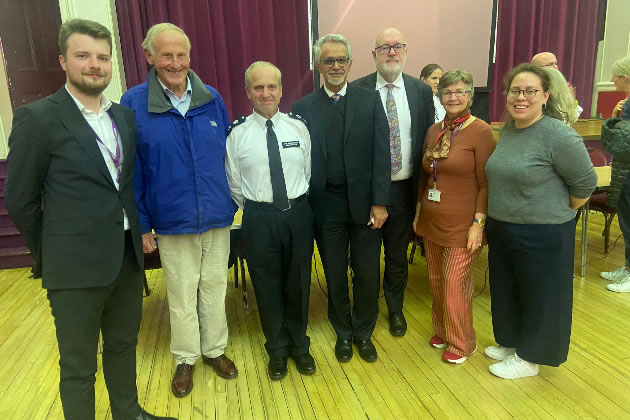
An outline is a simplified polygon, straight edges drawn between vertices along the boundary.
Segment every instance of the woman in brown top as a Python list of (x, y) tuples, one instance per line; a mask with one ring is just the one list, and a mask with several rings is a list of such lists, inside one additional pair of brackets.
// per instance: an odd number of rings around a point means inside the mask
[(419, 186), (417, 209), (413, 224), (415, 232), (424, 238), (430, 285), (433, 297), (432, 317), (435, 334), (430, 340), (432, 347), (447, 349), (441, 354), (444, 361), (457, 364), (462, 363), (476, 350), (476, 339), (473, 327), (472, 308), (472, 299), (474, 288), (473, 264), (485, 240), (483, 232), (486, 217), (488, 191), (484, 165), (496, 146), (491, 127), (483, 121), (471, 116), (470, 107), (474, 90), (472, 76), (467, 71), (451, 70), (443, 75), (438, 86), (438, 95), (446, 111), (445, 121), (434, 124), (427, 132)]

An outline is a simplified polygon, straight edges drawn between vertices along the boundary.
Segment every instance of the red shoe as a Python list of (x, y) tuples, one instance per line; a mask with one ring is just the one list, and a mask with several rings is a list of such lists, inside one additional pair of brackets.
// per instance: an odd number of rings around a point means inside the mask
[(429, 341), (430, 345), (436, 348), (446, 348), (447, 346), (447, 344), (443, 339), (436, 335), (434, 335)]
[[(444, 351), (442, 355), (442, 359), (446, 362), (454, 364), (459, 364), (463, 363), (467, 360), (467, 356), (461, 356), (457, 354), (453, 353), (449, 351)], [(471, 354), (475, 352), (477, 349), (475, 348)]]

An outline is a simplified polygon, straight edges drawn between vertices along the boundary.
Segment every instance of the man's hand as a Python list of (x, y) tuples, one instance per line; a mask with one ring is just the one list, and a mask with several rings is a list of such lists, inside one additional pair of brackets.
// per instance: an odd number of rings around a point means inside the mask
[(628, 98), (626, 98), (624, 99), (619, 101), (616, 105), (612, 112), (612, 117), (619, 117), (622, 111), (622, 108), (623, 106), (626, 102)]
[(146, 254), (154, 252), (157, 248), (157, 244), (155, 240), (155, 238), (152, 232), (148, 232), (142, 235), (143, 250)]
[(388, 216), (388, 212), (387, 211), (386, 206), (380, 205), (372, 205), (370, 212), (370, 222), (373, 218), (374, 222), (370, 226), (372, 230), (379, 229), (383, 226)]

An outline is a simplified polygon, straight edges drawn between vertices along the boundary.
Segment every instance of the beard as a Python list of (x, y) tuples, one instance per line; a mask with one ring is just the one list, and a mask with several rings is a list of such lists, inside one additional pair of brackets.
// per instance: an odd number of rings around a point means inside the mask
[[(75, 77), (75, 75), (68, 73), (68, 81), (80, 92), (88, 96), (98, 96), (103, 92), (108, 85), (111, 79), (111, 75), (108, 76), (105, 72), (95, 72), (91, 73), (81, 73), (79, 77)], [(83, 76), (88, 76), (91, 75), (97, 75), (102, 77), (96, 81)]]
[(376, 67), (379, 74), (384, 78), (390, 80), (394, 80), (402, 73), (404, 65), (404, 61), (399, 61), (397, 62), (393, 61), (388, 63), (377, 63)]

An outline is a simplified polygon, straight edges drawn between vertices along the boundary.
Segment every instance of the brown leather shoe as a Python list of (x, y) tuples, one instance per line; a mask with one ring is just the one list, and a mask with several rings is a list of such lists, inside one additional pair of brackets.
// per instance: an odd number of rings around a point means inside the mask
[(173, 393), (175, 397), (180, 398), (184, 397), (190, 393), (193, 387), (193, 381), (192, 377), (193, 371), (193, 366), (185, 363), (182, 363), (177, 366), (176, 371), (174, 375), (172, 380), (171, 387)]
[(204, 363), (213, 367), (217, 374), (219, 376), (225, 379), (232, 379), (236, 377), (238, 373), (238, 371), (233, 361), (228, 358), (225, 354), (223, 354), (215, 358), (210, 358), (203, 355), (203, 361)]

